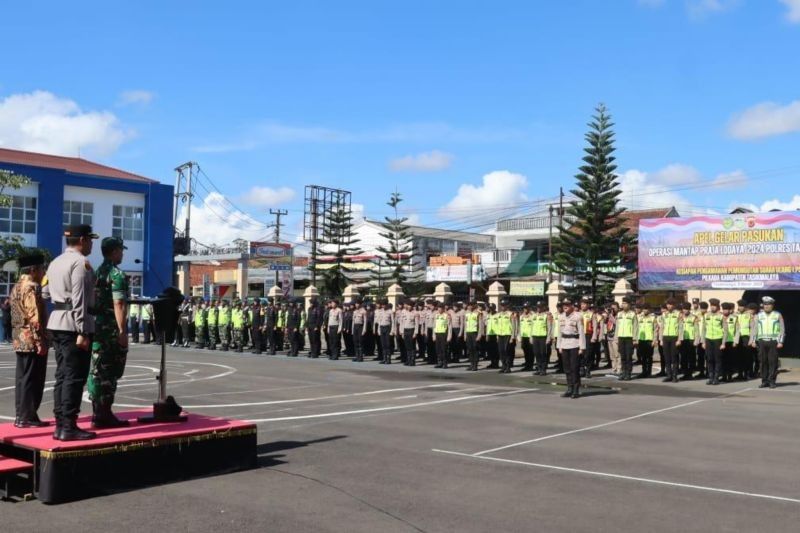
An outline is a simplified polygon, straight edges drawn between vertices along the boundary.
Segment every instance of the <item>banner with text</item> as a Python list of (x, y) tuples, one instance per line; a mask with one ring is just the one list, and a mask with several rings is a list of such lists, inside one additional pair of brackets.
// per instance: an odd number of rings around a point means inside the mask
[(646, 219), (639, 222), (639, 289), (644, 290), (733, 289), (776, 290), (794, 290), (800, 288), (800, 212), (771, 212), (682, 218)]

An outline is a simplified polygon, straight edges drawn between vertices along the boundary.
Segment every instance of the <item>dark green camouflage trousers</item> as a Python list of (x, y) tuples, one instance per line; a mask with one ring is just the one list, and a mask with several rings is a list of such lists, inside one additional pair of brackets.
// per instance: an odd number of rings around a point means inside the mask
[(118, 344), (116, 332), (114, 334), (100, 333), (95, 336), (92, 346), (91, 367), (87, 382), (87, 387), (90, 399), (95, 402), (111, 405), (114, 400), (118, 381), (123, 375), (126, 364), (128, 351)]
[(230, 344), (230, 327), (227, 325), (219, 325), (219, 335), (221, 344), (224, 349), (228, 348)]

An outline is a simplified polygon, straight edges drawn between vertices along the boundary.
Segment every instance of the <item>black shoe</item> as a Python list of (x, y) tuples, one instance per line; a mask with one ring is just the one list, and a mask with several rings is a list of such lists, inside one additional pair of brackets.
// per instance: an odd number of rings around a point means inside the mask
[(672, 382), (674, 383), (678, 383), (679, 381), (679, 379), (677, 375), (676, 375), (672, 377)]
[(14, 423), (15, 427), (22, 428), (36, 428), (49, 427), (51, 423), (42, 421), (38, 417), (31, 419), (25, 419), (17, 418)]
[(669, 382), (673, 381), (673, 378), (668, 376), (662, 379), (662, 382)]
[(706, 381), (706, 385), (712, 385), (713, 383), (713, 379), (709, 379)]
[(759, 388), (766, 388), (770, 385), (766, 382), (761, 381), (763, 382), (759, 385)]
[(57, 440), (66, 441), (90, 440), (96, 438), (96, 433), (83, 430), (77, 426), (76, 420), (65, 421), (65, 427), (63, 427)]
[(719, 385), (720, 383), (718, 378), (714, 378), (712, 382), (712, 385)]
[(579, 387), (576, 387), (572, 393), (571, 397), (572, 399), (576, 399), (580, 397)]
[(592, 377), (591, 372), (587, 370), (584, 377), (588, 379)]
[(770, 382), (769, 384), (769, 388), (771, 389), (775, 389), (777, 386), (775, 382)]
[(572, 387), (568, 387), (566, 391), (560, 396), (564, 398), (568, 398), (572, 397), (573, 392), (573, 388)]
[(130, 426), (130, 421), (118, 419), (109, 409), (98, 416), (93, 417), (92, 422), (92, 428), (97, 429), (109, 429), (126, 427)]

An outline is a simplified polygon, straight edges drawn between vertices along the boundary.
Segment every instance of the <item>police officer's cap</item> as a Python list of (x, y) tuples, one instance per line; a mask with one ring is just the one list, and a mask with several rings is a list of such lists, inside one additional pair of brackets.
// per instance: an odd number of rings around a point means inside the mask
[(589, 303), (592, 301), (590, 296), (586, 295), (581, 298), (581, 302)]
[(92, 230), (92, 226), (87, 224), (77, 224), (75, 225), (70, 225), (65, 228), (63, 233), (65, 237), (89, 237), (93, 239), (99, 238), (99, 235), (95, 234)]
[(666, 306), (667, 305), (673, 305), (673, 307), (676, 303), (676, 302), (675, 298), (671, 297), (665, 301)]
[(692, 301), (693, 304), (698, 304), (700, 303), (700, 299), (698, 298), (693, 298)]
[(493, 304), (489, 304), (489, 309), (493, 311), (497, 310), (496, 309), (496, 305), (492, 303)]
[(712, 306), (719, 307), (720, 303), (720, 300), (716, 298), (710, 298), (708, 302), (710, 306)]
[(566, 298), (562, 300), (561, 304), (564, 305), (573, 305), (572, 299)]
[(507, 306), (509, 305), (509, 301), (507, 300), (502, 300), (500, 303), (501, 306)]
[(630, 304), (633, 304), (635, 301), (634, 297), (626, 296), (624, 297), (623, 298), (623, 302)]
[(684, 302), (681, 307), (684, 310), (691, 310), (692, 305), (688, 302)]
[(763, 298), (762, 296), (762, 304), (766, 305), (775, 303), (775, 301), (772, 297), (768, 296), (764, 296)]
[(530, 308), (530, 303), (526, 301), (527, 302), (524, 302), (522, 307), (526, 309), (529, 308)]
[(27, 255), (18, 258), (17, 263), (20, 268), (24, 268), (44, 265), (45, 259), (43, 254), (39, 253), (35, 253)]
[(721, 308), (725, 310), (733, 310), (735, 306), (734, 305), (732, 302), (724, 302), (721, 304)]
[(548, 306), (547, 305), (543, 300), (542, 302), (541, 300), (537, 302), (536, 306), (540, 309), (544, 309)]

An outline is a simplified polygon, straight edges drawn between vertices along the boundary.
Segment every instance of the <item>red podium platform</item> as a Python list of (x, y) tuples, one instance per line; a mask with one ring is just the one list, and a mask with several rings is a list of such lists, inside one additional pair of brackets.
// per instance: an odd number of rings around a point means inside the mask
[[(96, 440), (63, 442), (52, 439), (53, 427), (18, 429), (10, 423), (0, 425), (0, 455), (13, 460), (33, 464), (32, 493), (45, 503), (60, 503), (116, 490), (124, 490), (147, 484), (251, 468), (256, 465), (257, 426), (251, 423), (193, 414), (188, 415), (188, 422), (178, 423), (140, 424), (135, 419), (149, 413), (144, 411), (117, 413), (118, 418), (131, 420), (131, 426), (124, 428), (99, 430)], [(90, 416), (79, 419), (80, 427), (89, 428)]]

